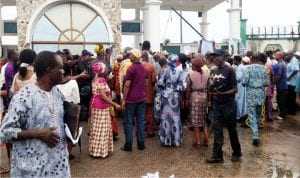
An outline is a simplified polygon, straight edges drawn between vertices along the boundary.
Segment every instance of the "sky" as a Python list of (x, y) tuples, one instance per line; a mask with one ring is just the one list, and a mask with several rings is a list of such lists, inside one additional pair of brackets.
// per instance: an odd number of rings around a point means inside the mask
[[(247, 29), (249, 34), (251, 27), (268, 27), (275, 26), (273, 27), (281, 26), (292, 27), (297, 27), (298, 23), (296, 22), (300, 21), (300, 0), (242, 0), (243, 3), (242, 18), (247, 19)], [(208, 11), (208, 22), (210, 23), (208, 29), (208, 39), (213, 40), (217, 42), (221, 42), (229, 36), (229, 14), (226, 10), (230, 8), (230, 0), (222, 3)], [(161, 40), (168, 38), (173, 42), (180, 42), (179, 21), (179, 17), (173, 12), (171, 12), (171, 20), (169, 20), (170, 11), (161, 11)], [(183, 42), (188, 42), (199, 41), (201, 38), (194, 32), (183, 22)], [(195, 28), (200, 30), (200, 26), (201, 18), (198, 18), (197, 12), (183, 12), (183, 15)], [(133, 46), (133, 36), (123, 36), (122, 46)], [(129, 20), (134, 18), (134, 12), (127, 12), (130, 10), (122, 10), (122, 18), (125, 20)]]
[[(272, 26), (275, 27), (281, 26), (292, 27), (297, 27), (298, 23), (296, 22), (300, 21), (300, 0), (243, 0), (243, 4), (242, 19), (248, 19), (247, 24), (248, 33), (250, 33), (250, 27), (268, 27)], [(229, 37), (229, 15), (227, 10), (230, 6), (230, 0), (228, 0), (208, 11), (208, 22), (210, 23), (208, 29), (208, 39), (220, 42)], [(167, 38), (171, 40), (171, 42), (180, 42), (179, 19), (175, 12), (167, 11), (161, 11), (161, 40), (163, 41)], [(188, 42), (199, 41), (201, 38), (194, 32), (183, 22), (183, 42)], [(183, 12), (183, 15), (195, 28), (200, 30), (200, 26), (201, 18), (198, 18), (197, 12)], [(2, 19), (14, 19), (16, 16), (16, 9), (13, 7), (6, 7), (2, 9)], [(132, 36), (122, 35), (122, 47), (133, 46), (134, 38)], [(134, 19), (134, 10), (128, 10), (122, 9), (122, 20), (130, 20)]]

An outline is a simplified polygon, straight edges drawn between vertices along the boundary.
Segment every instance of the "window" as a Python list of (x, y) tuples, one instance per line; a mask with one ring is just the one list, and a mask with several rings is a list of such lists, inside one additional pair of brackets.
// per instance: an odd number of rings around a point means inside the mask
[(60, 49), (69, 48), (73, 54), (80, 54), (82, 50), (91, 45), (95, 46), (95, 44), (99, 43), (110, 44), (112, 39), (109, 39), (109, 35), (107, 27), (104, 21), (100, 15), (90, 8), (82, 4), (78, 3), (65, 3), (63, 4), (57, 5), (45, 12), (39, 20), (33, 32), (32, 40), (33, 48), (38, 52), (45, 49), (49, 46), (48, 50), (52, 50), (52, 51)]
[(17, 32), (17, 26), (16, 22), (3, 22), (4, 28), (4, 30), (3, 28), (5, 35), (6, 33), (9, 34), (16, 34)]

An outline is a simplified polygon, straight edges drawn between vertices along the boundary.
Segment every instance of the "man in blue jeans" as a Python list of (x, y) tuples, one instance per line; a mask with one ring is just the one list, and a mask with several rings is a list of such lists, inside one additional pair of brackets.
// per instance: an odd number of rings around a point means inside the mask
[(132, 49), (130, 57), (132, 64), (128, 69), (126, 75), (124, 79), (125, 82), (123, 92), (124, 90), (124, 95), (122, 104), (122, 108), (125, 109), (124, 121), (125, 143), (121, 150), (126, 151), (132, 151), (133, 133), (132, 135), (133, 129), (133, 122), (136, 118), (137, 130), (137, 145), (139, 150), (145, 150), (144, 139), (144, 130), (145, 110), (146, 104), (145, 106), (146, 95), (145, 90), (146, 86), (147, 74), (147, 70), (142, 66), (140, 61), (141, 55), (141, 51), (137, 49)]

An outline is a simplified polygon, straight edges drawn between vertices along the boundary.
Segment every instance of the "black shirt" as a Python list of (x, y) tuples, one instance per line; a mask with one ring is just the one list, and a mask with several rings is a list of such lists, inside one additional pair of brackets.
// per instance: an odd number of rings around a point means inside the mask
[[(90, 73), (89, 62), (90, 61), (82, 60), (81, 60), (78, 65), (77, 68), (77, 74), (80, 74), (85, 71), (88, 73)], [(89, 78), (86, 79), (82, 78), (77, 80), (77, 81), (80, 89), (83, 86), (90, 85), (91, 83), (91, 79)]]
[[(236, 75), (235, 74), (234, 70), (230, 67), (226, 65), (222, 66), (224, 67), (218, 67), (214, 70), (212, 72), (211, 86), (210, 87), (211, 92), (215, 92), (217, 91), (221, 92), (225, 92), (237, 87)], [(231, 102), (235, 100), (235, 94), (230, 94), (232, 95), (224, 95), (214, 96), (214, 102), (222, 103), (226, 103)]]

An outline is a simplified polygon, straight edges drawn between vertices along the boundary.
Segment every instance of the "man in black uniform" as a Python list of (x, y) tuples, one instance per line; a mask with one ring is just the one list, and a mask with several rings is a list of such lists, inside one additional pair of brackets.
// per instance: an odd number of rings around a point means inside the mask
[(223, 132), (223, 126), (227, 127), (229, 134), (231, 146), (233, 151), (231, 159), (232, 162), (240, 161), (239, 160), (242, 154), (241, 153), (241, 149), (236, 128), (236, 111), (237, 111), (235, 99), (235, 94), (237, 91), (237, 83), (235, 73), (233, 69), (224, 62), (225, 51), (218, 49), (211, 54), (214, 62), (217, 67), (212, 73), (211, 78), (212, 76), (211, 86), (210, 90), (213, 97), (213, 116), (214, 114), (213, 123), (214, 135), (213, 154), (211, 158), (205, 161), (208, 163), (224, 163), (223, 156), (222, 146), (224, 141)]

